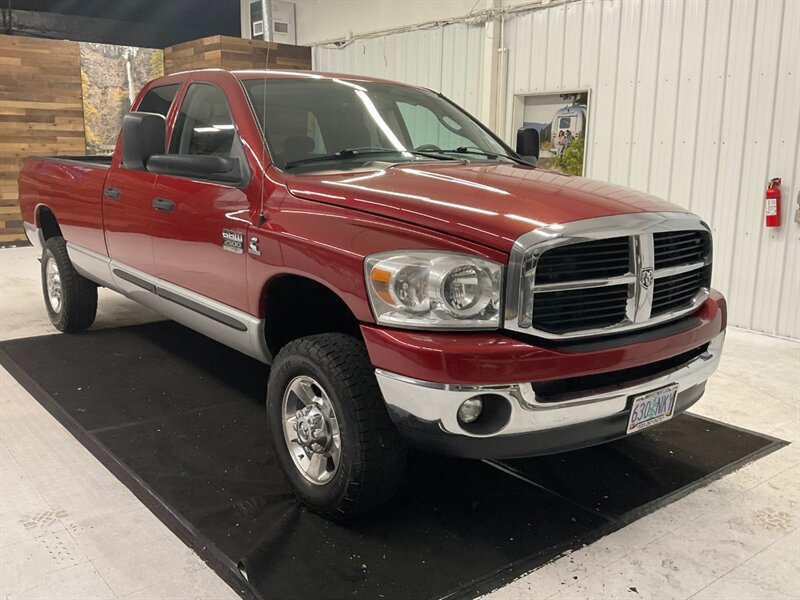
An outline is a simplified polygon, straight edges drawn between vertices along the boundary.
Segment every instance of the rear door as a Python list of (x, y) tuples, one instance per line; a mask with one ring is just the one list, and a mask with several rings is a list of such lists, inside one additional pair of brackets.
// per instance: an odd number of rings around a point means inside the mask
[[(151, 203), (157, 175), (148, 172), (124, 168), (121, 164), (121, 148), (118, 144), (117, 150), (106, 180), (103, 192), (103, 215), (106, 243), (109, 255), (113, 259), (125, 265), (151, 275), (155, 274), (155, 266), (151, 233), (152, 209)], [(167, 117), (173, 100), (182, 85), (178, 82), (152, 88), (146, 93), (137, 111), (158, 113)]]
[[(153, 226), (153, 244), (157, 276), (163, 280), (244, 311), (248, 309), (246, 290), (246, 248), (251, 205), (245, 190), (236, 186), (169, 175), (159, 175), (151, 199), (158, 207), (151, 215)], [(228, 100), (221, 87), (208, 81), (194, 81), (189, 84), (176, 115), (168, 153), (214, 155), (238, 158), (246, 165), (246, 159)]]

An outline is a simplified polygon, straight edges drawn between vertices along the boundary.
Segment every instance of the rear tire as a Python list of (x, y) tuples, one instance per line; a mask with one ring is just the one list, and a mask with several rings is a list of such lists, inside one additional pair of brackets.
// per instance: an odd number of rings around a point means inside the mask
[(298, 499), (312, 510), (330, 519), (342, 521), (375, 508), (391, 499), (403, 480), (406, 464), (406, 445), (389, 416), (364, 344), (349, 335), (328, 333), (301, 338), (287, 344), (277, 355), (270, 374), (267, 399), (268, 422), (279, 464)]
[(70, 261), (64, 239), (60, 237), (51, 237), (45, 243), (41, 261), (41, 275), (44, 300), (51, 323), (61, 332), (75, 332), (87, 329), (94, 322), (97, 308), (97, 285), (79, 274)]

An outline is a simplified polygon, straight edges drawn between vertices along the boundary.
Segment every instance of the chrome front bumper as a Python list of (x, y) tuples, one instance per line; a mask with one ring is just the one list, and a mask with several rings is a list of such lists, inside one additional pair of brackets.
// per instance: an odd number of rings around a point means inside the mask
[[(538, 402), (531, 383), (484, 386), (441, 384), (415, 380), (383, 370), (376, 370), (376, 375), (390, 414), (403, 431), (410, 425), (426, 430), (428, 437), (435, 431), (443, 435), (472, 438), (476, 443), (479, 439), (509, 437), (577, 426), (585, 430), (587, 425), (613, 422), (615, 427), (627, 418), (631, 397), (677, 383), (679, 399), (675, 412), (681, 412), (700, 397), (704, 388), (700, 386), (717, 370), (725, 335), (723, 331), (710, 342), (705, 352), (683, 365), (650, 378), (636, 381), (625, 387), (585, 395), (554, 403)], [(510, 417), (505, 425), (490, 433), (476, 433), (463, 428), (457, 418), (457, 410), (464, 401), (479, 394), (489, 394), (503, 396), (511, 406)], [(591, 445), (591, 440), (581, 445)], [(690, 392), (697, 387), (696, 393)], [(598, 439), (595, 443), (606, 440)]]

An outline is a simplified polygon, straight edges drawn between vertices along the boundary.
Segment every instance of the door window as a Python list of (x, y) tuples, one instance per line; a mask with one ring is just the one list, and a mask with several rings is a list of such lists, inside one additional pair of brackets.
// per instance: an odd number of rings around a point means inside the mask
[(161, 114), (166, 117), (169, 111), (172, 102), (180, 87), (180, 84), (171, 84), (153, 88), (148, 91), (137, 109), (137, 112), (144, 112)]
[(190, 86), (182, 103), (172, 136), (169, 153), (178, 154), (198, 154), (202, 155), (231, 156), (235, 133), (233, 121), (224, 92), (213, 84), (195, 83)]

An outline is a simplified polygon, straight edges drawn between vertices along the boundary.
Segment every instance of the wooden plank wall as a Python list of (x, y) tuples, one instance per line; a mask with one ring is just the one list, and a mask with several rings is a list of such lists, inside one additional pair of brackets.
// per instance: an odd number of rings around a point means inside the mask
[(250, 69), (280, 69), (311, 70), (311, 47), (297, 46), (224, 36), (212, 36), (166, 48), (164, 52), (165, 74), (201, 68), (220, 68), (229, 70)]
[[(79, 43), (18, 36), (0, 35), (0, 244), (25, 240), (18, 207), (17, 174), (25, 157), (32, 155), (81, 155), (86, 153), (82, 99)], [(165, 73), (201, 68), (217, 67), (230, 70), (262, 68), (309, 70), (311, 66), (311, 48), (222, 36), (213, 36), (164, 49)]]
[(17, 36), (0, 35), (0, 243), (7, 243), (25, 239), (18, 207), (17, 174), (24, 158), (30, 155), (76, 155), (85, 154), (84, 128), (79, 49), (79, 43)]

